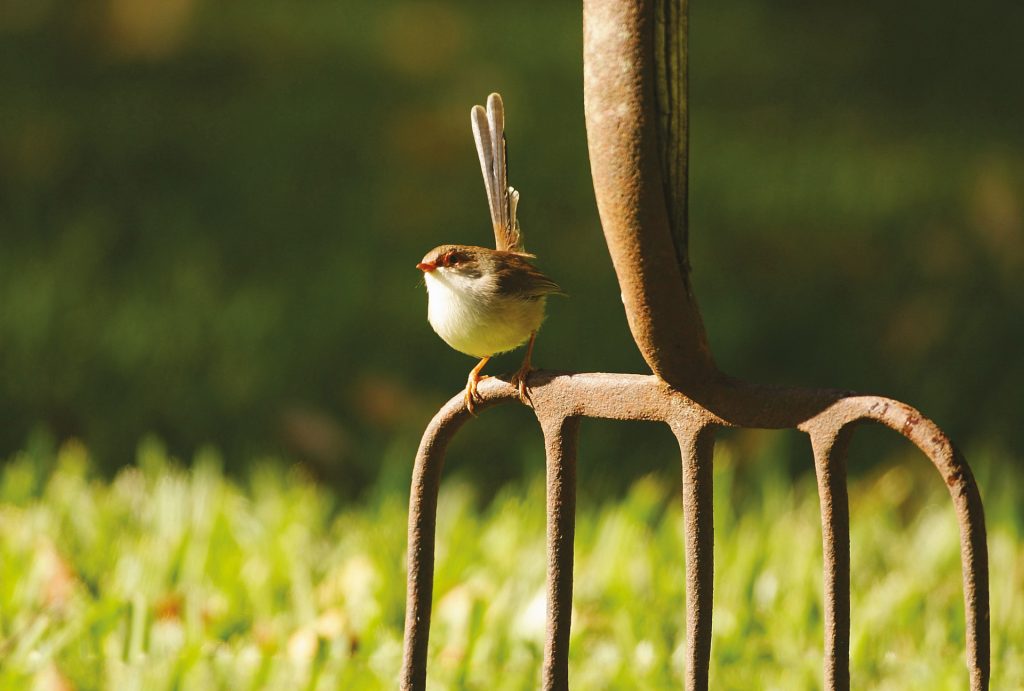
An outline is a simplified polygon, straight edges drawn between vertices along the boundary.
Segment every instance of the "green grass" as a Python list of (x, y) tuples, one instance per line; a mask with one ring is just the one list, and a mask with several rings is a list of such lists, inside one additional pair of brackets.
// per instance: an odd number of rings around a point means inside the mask
[[(406, 505), (405, 494), (384, 492), (356, 507), (337, 507), (329, 493), (299, 473), (268, 462), (241, 483), (224, 475), (215, 456), (206, 454), (185, 471), (153, 443), (142, 445), (137, 466), (123, 470), (110, 482), (98, 479), (85, 448), (71, 442), (57, 453), (25, 452), (3, 465), (0, 489), (0, 688), (215, 689), (394, 688), (400, 663), (405, 585), (404, 564)], [(766, 463), (740, 466), (734, 446), (721, 442), (716, 455), (716, 570), (712, 686), (717, 689), (818, 689), (822, 631), (820, 545), (816, 495), (810, 478), (792, 483)], [(852, 682), (855, 689), (963, 689), (966, 683), (957, 530), (945, 488), (920, 458), (910, 457), (888, 470), (854, 481), (851, 488), (853, 580)], [(451, 478), (442, 489), (429, 678), (433, 688), (530, 689), (537, 686), (544, 631), (544, 504), (541, 484), (506, 489), (482, 509), (472, 489)], [(574, 689), (678, 688), (682, 680), (684, 607), (682, 525), (676, 484), (651, 476), (640, 479), (617, 501), (580, 500), (571, 672)], [(993, 688), (1024, 688), (1023, 518), (1016, 474), (991, 458), (980, 478), (987, 503), (992, 577)]]

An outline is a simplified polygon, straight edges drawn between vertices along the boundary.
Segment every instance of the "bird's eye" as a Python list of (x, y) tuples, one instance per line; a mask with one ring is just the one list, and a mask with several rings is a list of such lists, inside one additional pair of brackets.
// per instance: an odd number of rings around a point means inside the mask
[(442, 260), (443, 266), (452, 266), (457, 265), (465, 261), (465, 256), (458, 252), (450, 252), (445, 254)]

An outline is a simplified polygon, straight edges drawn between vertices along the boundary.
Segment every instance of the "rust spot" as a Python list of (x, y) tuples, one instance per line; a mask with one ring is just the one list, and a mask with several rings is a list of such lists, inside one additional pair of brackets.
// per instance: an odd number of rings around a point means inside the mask
[(902, 434), (909, 437), (912, 431), (921, 420), (920, 416), (913, 414), (909, 414), (901, 430)]
[(958, 486), (962, 484), (963, 480), (963, 473), (959, 470), (955, 470), (949, 474), (946, 478), (946, 484), (950, 487)]

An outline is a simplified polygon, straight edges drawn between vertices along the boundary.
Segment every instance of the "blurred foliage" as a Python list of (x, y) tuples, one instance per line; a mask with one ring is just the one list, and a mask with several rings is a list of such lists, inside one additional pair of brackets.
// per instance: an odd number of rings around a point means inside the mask
[[(0, 11), (0, 364), (0, 452), (12, 453), (39, 424), (60, 438), (81, 436), (112, 469), (130, 460), (138, 438), (152, 431), (185, 456), (208, 442), (222, 448), (231, 466), (258, 453), (285, 453), (354, 490), (381, 473), (404, 474), (420, 430), (438, 404), (459, 389), (472, 362), (438, 340), (425, 321), (425, 295), (412, 264), (441, 242), (490, 243), (486, 206), (468, 125), (468, 108), (498, 89), (507, 102), (513, 183), (523, 191), (521, 214), (529, 248), (573, 297), (554, 303), (535, 358), (541, 366), (581, 370), (644, 371), (627, 329), (592, 199), (582, 113), (580, 8), (576, 3), (488, 3), (428, 1), (6, 0)], [(1024, 281), (1024, 184), (1024, 90), (1013, 88), (1024, 60), (1023, 5), (1001, 2), (808, 3), (725, 0), (692, 6), (692, 258), (694, 278), (717, 359), (726, 372), (752, 380), (834, 386), (886, 393), (918, 406), (967, 446), (1011, 438), (1024, 402)], [(494, 484), (519, 475), (536, 437), (527, 413), (502, 412), (500, 421), (471, 426), (451, 463)], [(619, 459), (650, 442), (629, 427), (598, 430), (584, 448), (604, 449), (595, 462), (615, 478), (645, 471)], [(500, 359), (493, 371), (514, 370), (518, 354)]]
[[(360, 506), (338, 509), (333, 495), (295, 471), (273, 463), (249, 470), (241, 483), (223, 475), (217, 456), (204, 451), (186, 471), (152, 441), (141, 446), (137, 465), (102, 481), (82, 444), (71, 442), (57, 453), (37, 446), (19, 454), (0, 469), (0, 660), (0, 687), (8, 690), (86, 688), (133, 689), (394, 689), (401, 658), (406, 504), (395, 491), (370, 496)], [(742, 468), (739, 449), (727, 442), (720, 447), (715, 469), (715, 609), (711, 670), (712, 685), (722, 689), (814, 689), (821, 683), (821, 541), (814, 479), (791, 480), (771, 457)], [(917, 456), (851, 483), (852, 601), (851, 674), (853, 687), (885, 690), (965, 688), (958, 534), (953, 509), (941, 479)], [(484, 511), (476, 508), (475, 491), (463, 482), (444, 485), (439, 507), (434, 616), (430, 642), (430, 681), (439, 689), (536, 689), (543, 649), (545, 541), (543, 485), (536, 480), (508, 485)], [(596, 502), (584, 491), (579, 507), (570, 674), (576, 689), (681, 687), (685, 649), (683, 528), (679, 485), (650, 474), (633, 482), (620, 501)], [(991, 563), (993, 688), (1024, 688), (1024, 603), (1019, 586), (1024, 569), (1024, 518), (1020, 474), (1007, 459), (983, 455), (978, 464), (988, 512)], [(1003, 482), (986, 481), (997, 466)]]

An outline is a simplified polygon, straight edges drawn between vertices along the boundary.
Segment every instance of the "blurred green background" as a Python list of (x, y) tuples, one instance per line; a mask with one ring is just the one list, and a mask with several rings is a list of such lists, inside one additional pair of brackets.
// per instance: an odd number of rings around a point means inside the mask
[[(554, 301), (534, 358), (539, 367), (644, 372), (627, 327), (592, 197), (583, 118), (579, 3), (361, 0), (0, 0), (0, 459), (0, 688), (393, 688), (401, 657), (408, 477), (419, 435), (438, 406), (461, 389), (472, 360), (449, 349), (426, 324), (426, 294), (414, 265), (435, 244), (492, 242), (467, 112), (494, 90), (505, 95), (512, 171), (528, 246), (571, 297)], [(1024, 687), (1022, 446), (1017, 433), (1024, 404), (1024, 88), (1024, 5), (1011, 2), (719, 0), (691, 7), (691, 255), (694, 281), (716, 358), (724, 372), (753, 381), (855, 389), (903, 399), (937, 421), (968, 452), (986, 503), (991, 564), (994, 687)], [(431, 679), (446, 688), (535, 689), (543, 646), (543, 478), (541, 436), (528, 410), (508, 405), (466, 425), (450, 450), (439, 514)], [(587, 420), (583, 427), (571, 666), (578, 688), (679, 687), (685, 649), (678, 446), (662, 426)], [(818, 688), (821, 662), (821, 547), (809, 446), (799, 432), (722, 433), (715, 457), (716, 571), (712, 671), (715, 688)], [(888, 431), (868, 426), (852, 446), (852, 684), (875, 689), (963, 689), (963, 615), (956, 527), (945, 487), (916, 450)], [(513, 371), (519, 353), (498, 358), (490, 372)]]
[[(572, 297), (554, 301), (534, 359), (540, 366), (578, 370), (645, 371), (626, 326), (591, 193), (582, 108), (580, 6), (576, 3), (514, 3), (282, 0), (5, 0), (0, 11), (0, 457), (8, 457), (34, 435), (81, 438), (108, 473), (133, 459), (139, 439), (153, 433), (184, 458), (207, 444), (221, 449), (231, 469), (267, 454), (302, 461), (345, 494), (379, 480), (404, 486), (419, 433), (437, 406), (460, 388), (472, 361), (443, 345), (426, 324), (426, 293), (413, 266), (427, 249), (444, 242), (491, 243), (486, 204), (469, 128), (468, 108), (496, 89), (506, 97), (513, 184), (522, 190), (521, 216), (529, 248)], [(842, 387), (891, 395), (921, 408), (967, 449), (1009, 447), (1024, 409), (1024, 237), (1024, 91), (1019, 87), (1024, 5), (1004, 2), (822, 2), (720, 0), (691, 7), (693, 276), (716, 357), (725, 372), (755, 381)], [(493, 486), (535, 472), (539, 437), (527, 412), (509, 410), (470, 425), (452, 453), (456, 469)], [(672, 468), (673, 440), (642, 425), (594, 424), (584, 432), (585, 481), (614, 487), (646, 470)], [(864, 463), (888, 452), (889, 437), (867, 435), (856, 449)], [(514, 370), (519, 354), (501, 359), (491, 371)], [(805, 442), (782, 436), (784, 450)]]

